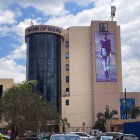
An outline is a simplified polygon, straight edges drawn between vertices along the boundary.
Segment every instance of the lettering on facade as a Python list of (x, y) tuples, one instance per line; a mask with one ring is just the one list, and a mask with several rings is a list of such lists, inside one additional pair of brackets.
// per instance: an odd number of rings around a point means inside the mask
[(57, 27), (49, 26), (31, 26), (33, 27), (29, 27), (27, 31), (29, 32), (27, 33), (36, 32), (46, 32), (44, 31), (48, 32), (46, 31), (51, 32), (61, 33), (61, 29)]

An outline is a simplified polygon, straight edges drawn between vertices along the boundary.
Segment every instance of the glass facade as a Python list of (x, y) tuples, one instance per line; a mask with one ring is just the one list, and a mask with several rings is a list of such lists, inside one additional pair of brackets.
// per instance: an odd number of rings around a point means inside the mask
[(43, 98), (45, 101), (49, 101), (55, 106), (56, 106), (59, 111), (60, 111), (61, 99), (61, 37), (57, 35), (54, 34), (44, 33), (33, 34), (27, 37), (27, 80), (36, 80), (38, 81), (38, 85), (35, 91), (41, 93)]

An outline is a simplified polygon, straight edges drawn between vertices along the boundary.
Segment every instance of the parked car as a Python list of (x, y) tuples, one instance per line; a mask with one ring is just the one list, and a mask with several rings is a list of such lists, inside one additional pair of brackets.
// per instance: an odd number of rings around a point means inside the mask
[(88, 134), (89, 133), (81, 132), (69, 132), (71, 133), (79, 135), (82, 140), (86, 140), (91, 139), (89, 140), (95, 139), (95, 137)]
[(51, 134), (49, 138), (49, 140), (81, 140), (80, 136), (79, 135), (67, 133), (68, 134)]
[(27, 135), (25, 139), (26, 140), (38, 140), (38, 134), (36, 133), (31, 133)]
[(107, 133), (102, 133), (97, 136), (97, 140), (139, 140), (139, 139), (136, 135), (132, 134), (126, 134), (118, 132), (105, 132)]
[(44, 132), (40, 132), (38, 135), (38, 140), (48, 140), (51, 134), (51, 133)]
[(47, 140), (49, 138), (50, 134), (50, 133), (45, 132), (41, 132), (39, 133), (30, 133), (26, 136), (25, 140)]
[(9, 135), (1, 134), (0, 132), (0, 139), (5, 140), (10, 140), (10, 136)]

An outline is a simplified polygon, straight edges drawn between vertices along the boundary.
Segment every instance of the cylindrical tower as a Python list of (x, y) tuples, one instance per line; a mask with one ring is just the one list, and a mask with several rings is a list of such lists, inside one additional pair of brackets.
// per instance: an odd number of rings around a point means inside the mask
[(27, 28), (26, 28), (25, 32), (26, 36), (25, 38), (27, 45), (27, 63), (26, 69), (27, 67), (26, 75), (26, 79), (29, 80), (36, 80), (38, 81), (38, 85), (35, 91), (41, 93), (44, 100), (47, 101), (51, 102), (60, 112), (61, 106), (61, 57), (61, 44), (63, 35), (62, 30), (63, 32), (63, 29), (58, 27), (43, 25), (34, 25)]

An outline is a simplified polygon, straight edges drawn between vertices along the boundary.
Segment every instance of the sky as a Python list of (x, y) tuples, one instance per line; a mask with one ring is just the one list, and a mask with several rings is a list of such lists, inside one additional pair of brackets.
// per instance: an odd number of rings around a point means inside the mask
[(26, 78), (26, 54), (25, 33), (25, 29), (30, 25), (31, 21), (35, 24), (41, 24), (59, 26), (57, 27), (67, 28), (71, 26), (90, 26), (92, 20), (102, 20), (106, 21), (110, 19), (111, 6), (116, 6), (116, 14), (113, 21), (117, 21), (117, 25), (120, 25), (121, 31), (121, 52), (122, 68), (123, 92), (126, 87), (126, 92), (140, 92), (140, 45), (140, 11), (139, 13), (140, 5), (140, 0), (0, 0), (0, 78), (14, 78), (14, 82), (17, 83), (24, 81)]

